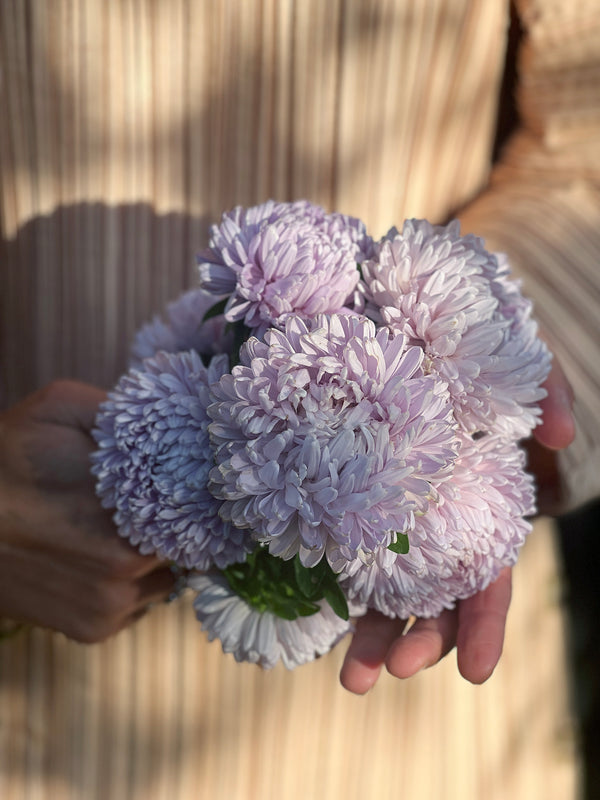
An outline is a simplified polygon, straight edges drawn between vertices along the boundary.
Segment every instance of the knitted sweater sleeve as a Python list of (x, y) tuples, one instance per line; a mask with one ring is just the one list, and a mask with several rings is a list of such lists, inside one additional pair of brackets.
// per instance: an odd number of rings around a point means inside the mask
[(589, 2), (564, 3), (523, 0), (518, 4), (523, 33), (519, 55), (516, 97), (520, 125), (506, 146), (492, 174), (489, 188), (461, 213), (463, 229), (483, 236), (491, 249), (506, 252), (535, 305), (535, 313), (574, 390), (577, 433), (574, 443), (557, 457), (562, 478), (567, 507), (575, 507), (598, 496), (600, 489), (600, 24), (597, 3)]

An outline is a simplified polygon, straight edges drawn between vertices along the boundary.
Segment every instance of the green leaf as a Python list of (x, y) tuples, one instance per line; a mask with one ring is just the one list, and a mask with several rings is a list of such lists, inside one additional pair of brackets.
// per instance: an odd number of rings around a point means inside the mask
[(240, 363), (239, 355), (241, 347), (248, 339), (252, 334), (252, 330), (244, 324), (243, 320), (239, 320), (233, 323), (229, 323), (225, 330), (231, 330), (233, 333), (233, 337), (232, 352), (230, 358), (231, 369)]
[(329, 604), (334, 612), (341, 618), (345, 620), (349, 620), (349, 611), (346, 599), (341, 589), (337, 583), (329, 584), (324, 588), (324, 595), (325, 599)]
[(223, 314), (228, 301), (229, 297), (226, 297), (208, 309), (204, 315), (202, 321), (204, 322), (213, 317)]
[(399, 554), (406, 555), (409, 551), (409, 539), (407, 534), (402, 533), (398, 532), (396, 535), (396, 541), (388, 545), (388, 549), (393, 552)]
[(229, 568), (223, 571), (223, 572), (232, 590), (241, 596), (246, 596), (245, 588), (245, 575), (240, 572), (242, 571), (234, 571)]
[(312, 568), (308, 568), (302, 565), (298, 555), (293, 560), (294, 571), (296, 582), (299, 589), (304, 596), (310, 600), (320, 599), (322, 595), (321, 587), (326, 574), (323, 569), (319, 569), (319, 564)]
[(297, 612), (299, 616), (310, 616), (318, 612), (320, 608), (318, 604), (307, 601), (297, 601), (296, 608)]
[(298, 613), (293, 603), (286, 603), (277, 598), (273, 598), (270, 602), (268, 609), (270, 612), (284, 619), (292, 621), (298, 617)]
[(316, 566), (310, 568), (303, 566), (298, 556), (291, 560), (286, 560), (270, 555), (267, 549), (260, 547), (248, 555), (244, 563), (231, 565), (222, 571), (232, 589), (253, 608), (260, 613), (268, 611), (284, 619), (289, 620), (312, 615), (320, 611), (319, 601), (325, 599), (339, 617), (348, 620), (349, 614), (346, 599), (337, 582), (337, 577), (324, 557)]

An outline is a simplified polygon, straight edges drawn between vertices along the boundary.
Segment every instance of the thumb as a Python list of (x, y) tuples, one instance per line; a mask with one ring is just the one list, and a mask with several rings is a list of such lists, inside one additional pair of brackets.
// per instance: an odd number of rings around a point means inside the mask
[(107, 395), (105, 391), (93, 385), (73, 380), (56, 380), (42, 389), (30, 398), (32, 417), (35, 421), (82, 429), (82, 431), (89, 432), (94, 425), (99, 405), (105, 400)]
[(92, 486), (89, 457), (95, 445), (91, 435), (99, 405), (106, 397), (105, 392), (91, 385), (69, 380), (60, 380), (51, 383), (30, 395), (3, 413), (0, 425), (0, 471), (4, 472), (4, 479), (26, 486), (34, 483), (47, 489), (80, 489), (82, 485)]
[(567, 447), (573, 440), (575, 436), (575, 426), (572, 410), (574, 398), (572, 389), (558, 360), (554, 356), (551, 370), (544, 384), (548, 394), (540, 403), (542, 414), (542, 422), (534, 432), (534, 438), (541, 444), (547, 448), (557, 450)]

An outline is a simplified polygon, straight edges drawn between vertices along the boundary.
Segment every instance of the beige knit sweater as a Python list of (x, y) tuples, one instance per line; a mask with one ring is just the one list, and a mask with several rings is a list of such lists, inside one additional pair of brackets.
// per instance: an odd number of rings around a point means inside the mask
[[(526, 36), (519, 56), (521, 127), (492, 173), (490, 163), (508, 28), (508, 5), (502, 0), (82, 0), (0, 0), (0, 221), (3, 235), (0, 331), (0, 380), (5, 404), (58, 376), (73, 377), (109, 387), (124, 368), (133, 331), (193, 281), (194, 252), (206, 242), (207, 226), (233, 205), (303, 198), (363, 218), (375, 235), (413, 215), (441, 222), (460, 209), (465, 226), (512, 256), (578, 395), (578, 437), (563, 458), (565, 481), (573, 504), (597, 494), (600, 471), (598, 312), (600, 296), (600, 3), (595, 0), (523, 0), (519, 5)], [(343, 648), (293, 673), (236, 664), (198, 631), (189, 601), (154, 609), (142, 622), (103, 645), (84, 647), (40, 630), (0, 645), (0, 797), (4, 800), (260, 800), (296, 798), (428, 798), (560, 800), (576, 797), (577, 761), (568, 709), (558, 577), (551, 528), (543, 522), (530, 538), (517, 569), (515, 594), (504, 660), (486, 687), (472, 688), (459, 678), (452, 659), (404, 684), (385, 676), (369, 697), (353, 698), (336, 684)]]

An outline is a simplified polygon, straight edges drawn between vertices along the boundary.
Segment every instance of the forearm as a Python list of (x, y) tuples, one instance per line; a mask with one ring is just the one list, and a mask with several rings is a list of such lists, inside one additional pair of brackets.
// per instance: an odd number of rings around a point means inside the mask
[(518, 60), (518, 84), (516, 88), (520, 127), (504, 150), (492, 174), (489, 189), (460, 213), (463, 232), (472, 232), (484, 238), (488, 249), (508, 254), (514, 272), (523, 279), (524, 293), (534, 300), (534, 312), (575, 393), (574, 412), (577, 432), (573, 444), (557, 456), (565, 491), (566, 508), (576, 507), (600, 494), (600, 353), (598, 316), (600, 307), (600, 66), (600, 30), (593, 18), (595, 12), (581, 3), (546, 4), (538, 0), (517, 3), (524, 33)]

